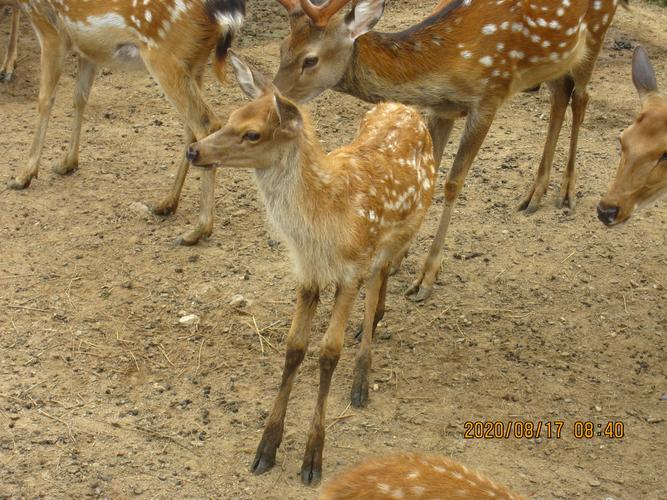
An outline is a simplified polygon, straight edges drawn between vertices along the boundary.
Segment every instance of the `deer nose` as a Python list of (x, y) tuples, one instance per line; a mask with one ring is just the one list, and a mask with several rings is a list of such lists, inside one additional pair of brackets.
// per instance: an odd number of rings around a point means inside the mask
[(200, 155), (199, 149), (197, 148), (195, 144), (191, 144), (186, 152), (186, 156), (189, 162), (192, 163), (196, 162), (199, 159)]
[(619, 210), (619, 206), (608, 206), (601, 202), (597, 207), (597, 212), (599, 220), (608, 226), (613, 225), (618, 214)]

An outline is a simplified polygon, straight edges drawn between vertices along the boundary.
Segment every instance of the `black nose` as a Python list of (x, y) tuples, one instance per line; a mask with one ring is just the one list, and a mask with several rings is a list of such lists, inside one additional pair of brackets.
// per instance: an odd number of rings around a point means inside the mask
[(193, 163), (198, 160), (198, 159), (200, 155), (199, 151), (194, 145), (190, 145), (186, 153), (186, 156), (188, 160), (192, 163)]
[(618, 214), (619, 210), (618, 206), (608, 206), (601, 203), (597, 207), (597, 212), (599, 220), (608, 226), (613, 224)]

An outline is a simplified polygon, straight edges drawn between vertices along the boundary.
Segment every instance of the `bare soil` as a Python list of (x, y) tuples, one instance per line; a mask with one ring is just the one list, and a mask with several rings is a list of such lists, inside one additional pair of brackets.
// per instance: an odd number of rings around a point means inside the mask
[[(295, 292), (285, 248), (268, 229), (251, 172), (219, 172), (215, 234), (193, 249), (171, 243), (198, 214), (198, 171), (190, 172), (178, 214), (164, 219), (147, 214), (140, 203), (158, 201), (169, 189), (183, 138), (180, 120), (149, 76), (105, 70), (95, 84), (84, 127), (80, 170), (63, 179), (49, 169), (63, 155), (70, 128), (74, 66), (72, 59), (61, 84), (39, 178), (26, 192), (0, 191), (0, 497), (217, 498), (314, 498), (316, 490), (302, 487), (297, 476), (316, 395), (318, 343), (327, 322), (333, 291), (324, 294), (309, 352), (296, 383), (275, 470), (256, 478), (248, 470), (278, 384)], [(579, 145), (578, 207), (570, 214), (553, 206), (566, 154), (568, 127), (564, 129), (556, 160), (558, 171), (540, 212), (528, 217), (516, 211), (538, 165), (548, 119), (548, 91), (518, 95), (503, 107), (474, 166), (453, 220), (439, 281), (431, 299), (417, 306), (404, 297), (435, 231), (443, 200), (439, 194), (404, 266), (390, 282), (386, 315), (375, 342), (371, 403), (364, 411), (348, 407), (355, 347), (352, 323), (330, 395), (324, 478), (369, 455), (412, 449), (446, 454), (536, 498), (667, 499), (666, 461), (667, 203), (642, 211), (624, 227), (610, 231), (596, 220), (595, 205), (613, 175), (618, 161), (617, 134), (632, 121), (639, 104), (630, 80), (630, 47), (641, 42), (652, 56), (660, 83), (667, 86), (667, 10), (635, 0), (630, 11), (618, 11), (589, 89), (592, 97)], [(0, 88), (2, 178), (9, 179), (26, 159), (36, 118), (40, 50), (31, 29), (23, 19), (16, 81)], [(273, 72), (287, 22), (276, 1), (251, 0), (239, 52), (267, 72)], [(331, 149), (350, 140), (367, 105), (349, 97), (328, 91), (311, 106), (323, 141)], [(466, 421), (564, 421), (561, 438), (464, 439)], [(390, 1), (380, 29), (397, 30), (423, 18), (435, 2)], [(232, 78), (222, 87), (209, 74), (206, 95), (224, 117), (244, 101)], [(624, 438), (575, 438), (575, 421), (623, 422)], [(443, 181), (459, 138), (456, 133), (440, 169)], [(177, 321), (184, 313), (199, 315), (199, 323), (185, 327)], [(0, 52), (6, 47), (8, 17), (0, 26)], [(229, 305), (235, 293), (249, 300), (243, 307)], [(360, 302), (352, 322), (361, 320)]]

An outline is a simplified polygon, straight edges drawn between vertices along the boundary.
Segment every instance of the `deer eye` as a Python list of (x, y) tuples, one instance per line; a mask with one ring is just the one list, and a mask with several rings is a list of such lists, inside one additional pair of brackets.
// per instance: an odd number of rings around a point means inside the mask
[(667, 151), (665, 151), (661, 157), (659, 161), (660, 162), (667, 161)]
[(303, 69), (313, 68), (314, 67), (318, 64), (320, 58), (316, 57), (312, 56), (313, 57), (306, 57), (303, 62)]
[(252, 131), (247, 131), (243, 136), (243, 140), (246, 141), (246, 140), (250, 142), (257, 142), (261, 137), (261, 136), (258, 132)]

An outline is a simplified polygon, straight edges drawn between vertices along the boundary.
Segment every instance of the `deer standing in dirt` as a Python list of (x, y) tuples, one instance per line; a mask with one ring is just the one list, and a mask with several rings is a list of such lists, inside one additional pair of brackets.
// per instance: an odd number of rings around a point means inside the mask
[(597, 210), (599, 219), (608, 226), (621, 224), (629, 219), (635, 210), (651, 203), (662, 197), (667, 196), (667, 98), (659, 93), (655, 73), (645, 49), (637, 47), (633, 55), (632, 68), (632, 79), (641, 101), (641, 111), (634, 123), (622, 132), (619, 138), (621, 145), (621, 157), (615, 178), (607, 192), (598, 205)]
[(287, 97), (303, 102), (313, 98), (328, 88), (349, 94), (369, 102), (391, 100), (426, 108), (429, 113), (429, 128), (433, 138), (435, 159), (438, 166), (456, 118), (467, 116), (460, 144), (445, 184), (445, 201), (439, 227), (420, 275), (408, 292), (414, 300), (423, 300), (430, 295), (441, 263), (441, 252), (454, 205), (470, 168), (501, 104), (515, 93), (547, 82), (551, 95), (551, 111), (547, 138), (535, 182), (520, 208), (529, 214), (537, 209), (547, 189), (555, 148), (567, 107), (571, 101), (573, 119), (568, 162), (557, 205), (573, 208), (575, 201), (575, 158), (578, 134), (588, 100), (586, 88), (608, 27), (620, 0), (442, 0), (431, 15), (422, 22), (399, 33), (381, 33), (371, 31), (383, 14), (385, 0), (356, 0), (350, 12), (338, 14), (350, 0), (328, 0), (316, 6), (309, 0), (278, 0), (289, 12), (292, 33), (281, 45), (281, 63), (274, 82)]
[[(72, 136), (66, 156), (54, 169), (58, 174), (65, 175), (78, 168), (80, 135), (84, 110), (99, 66), (117, 66), (129, 69), (146, 67), (186, 123), (186, 146), (220, 128), (221, 123), (203, 99), (201, 92), (202, 77), (211, 52), (215, 50), (214, 72), (221, 81), (224, 77), (224, 66), (227, 49), (240, 28), (244, 18), (245, 0), (174, 0), (152, 1), (123, 0), (105, 1), (67, 0), (16, 0), (38, 34), (41, 48), (41, 78), (38, 105), (39, 121), (27, 164), (9, 184), (12, 189), (25, 189), (36, 178), (48, 123), (55, 97), (55, 88), (60, 78), (66, 56), (71, 51), (78, 55), (79, 65), (74, 101), (75, 112)], [(181, 244), (194, 244), (211, 233), (213, 224), (215, 169), (202, 173), (200, 214), (197, 226), (179, 238)], [(156, 214), (167, 215), (176, 210), (189, 165), (184, 155), (178, 167), (175, 183), (170, 194), (153, 209)]]
[(18, 38), (20, 11), (14, 0), (0, 0), (0, 9), (7, 7), (12, 7), (12, 12), (10, 34), (7, 48), (4, 59), (0, 68), (0, 82), (5, 83), (11, 81), (14, 73), (17, 58)]
[(462, 465), (442, 456), (407, 453), (363, 461), (337, 476), (324, 486), (319, 500), (358, 500), (429, 499), (440, 498), (450, 500), (480, 500), (484, 499), (507, 500), (520, 500), (526, 498), (512, 492)]
[(389, 267), (392, 261), (402, 256), (419, 227), (431, 202), (436, 172), (430, 135), (418, 112), (401, 104), (385, 103), (374, 108), (363, 118), (355, 141), (326, 155), (319, 144), (308, 116), (240, 60), (232, 56), (232, 65), (242, 88), (254, 101), (233, 113), (224, 127), (210, 137), (191, 146), (188, 155), (193, 164), (200, 166), (220, 164), (222, 168), (253, 168), (269, 218), (289, 248), (298, 284), (296, 309), (288, 335), (286, 357), (280, 388), (252, 465), (253, 473), (261, 474), (275, 465), (276, 450), (281, 443), (288, 400), (298, 368), (307, 350), (311, 325), (321, 290), (332, 283), (336, 285), (335, 300), (329, 325), (323, 339), (320, 355), (320, 380), (316, 409), (311, 425), (301, 472), (304, 484), (318, 483), (321, 475), (325, 428), (325, 413), (332, 376), (342, 350), (345, 327), (360, 286), (366, 284), (365, 310), (362, 339), (356, 361), (351, 394), (352, 404), (358, 408), (367, 404), (373, 330), (383, 314)]

